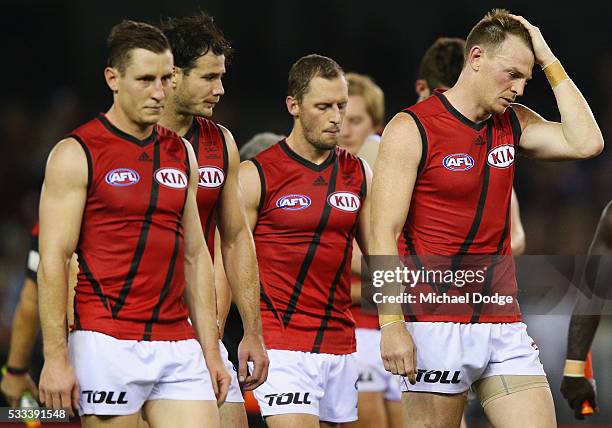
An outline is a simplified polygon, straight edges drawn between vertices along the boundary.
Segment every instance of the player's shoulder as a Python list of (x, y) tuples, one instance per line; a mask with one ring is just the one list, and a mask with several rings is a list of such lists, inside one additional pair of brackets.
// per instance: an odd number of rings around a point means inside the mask
[(52, 183), (57, 183), (64, 182), (73, 185), (78, 186), (82, 183), (88, 183), (89, 159), (88, 151), (81, 142), (72, 136), (68, 136), (57, 143), (51, 151), (48, 157), (45, 170), (45, 182)]
[(188, 156), (193, 153), (191, 145), (188, 140), (187, 140), (174, 131), (161, 125), (157, 124), (154, 131), (156, 134), (157, 139), (166, 152), (170, 153), (173, 156), (177, 156), (177, 152), (181, 152), (181, 148), (185, 148), (184, 153)]
[(504, 114), (510, 115), (516, 117), (522, 129), (526, 129), (524, 128), (531, 123), (535, 122), (544, 121), (543, 117), (533, 110), (526, 106), (522, 104), (518, 103), (512, 103), (506, 110)]
[(284, 140), (267, 148), (263, 150), (256, 155), (250, 158), (260, 165), (264, 165), (277, 162), (283, 154), (281, 149), (281, 145)]
[(335, 148), (336, 152), (336, 156), (337, 156), (340, 163), (361, 163), (362, 159), (357, 155), (353, 154), (346, 149), (341, 147), (337, 147)]
[(225, 139), (229, 134), (231, 137), (231, 134), (227, 128), (220, 124), (210, 119), (203, 116), (194, 116), (195, 121), (200, 130), (207, 134), (211, 134), (218, 133), (221, 137)]
[(62, 139), (57, 143), (55, 145), (51, 151), (49, 158), (55, 161), (69, 162), (72, 160), (77, 160), (85, 157), (85, 150), (83, 141), (77, 134), (69, 134)]
[(81, 142), (84, 143), (90, 139), (88, 138), (99, 135), (101, 130), (105, 128), (100, 118), (101, 114), (80, 125), (71, 131), (64, 139), (72, 138)]
[(420, 119), (425, 119), (443, 114), (447, 112), (447, 111), (441, 98), (444, 96), (436, 92), (432, 95), (425, 99), (402, 110), (401, 113), (406, 113), (412, 116), (416, 116)]
[(193, 117), (196, 122), (200, 127), (211, 128), (217, 128), (219, 125), (217, 123), (210, 119), (203, 116), (199, 116), (197, 115)]
[(183, 139), (179, 134), (174, 131), (159, 124), (158, 123), (155, 127), (155, 131), (160, 139), (173, 139), (178, 141), (182, 141)]

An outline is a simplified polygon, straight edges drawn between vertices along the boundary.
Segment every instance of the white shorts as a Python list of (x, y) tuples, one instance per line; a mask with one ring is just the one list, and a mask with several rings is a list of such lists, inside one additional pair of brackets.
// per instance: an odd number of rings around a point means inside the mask
[(233, 403), (244, 403), (244, 399), (242, 394), (238, 380), (238, 374), (236, 369), (232, 362), (229, 359), (228, 352), (222, 341), (219, 342), (220, 347), (220, 351), (221, 357), (226, 369), (231, 375), (231, 384), (230, 384), (226, 400), (226, 402)]
[(412, 385), (403, 377), (402, 391), (417, 391), (455, 394), (467, 391), (476, 380), (497, 375), (545, 375), (539, 356), (539, 351), (535, 343), (528, 334), (524, 323), (489, 323), (467, 324), (444, 322), (415, 322), (406, 324), (408, 330), (411, 334), (416, 347), (417, 361), (416, 385)]
[(358, 370), (359, 376), (357, 386), (359, 392), (384, 392), (384, 400), (393, 401), (401, 401), (401, 391), (400, 387), (401, 377), (393, 374), (385, 370), (380, 352), (380, 344), (381, 334), (379, 329), (369, 329), (357, 328), (356, 333)]
[(304, 413), (318, 416), (320, 421), (336, 423), (350, 422), (357, 420), (357, 391), (356, 384), (358, 376), (356, 358), (355, 354), (339, 355), (311, 353), (298, 351), (282, 350), (267, 350), (270, 363), (268, 377), (265, 383), (253, 391), (259, 404), (262, 416), (266, 417), (283, 414), (297, 414)]
[(80, 415), (126, 415), (138, 412), (146, 401), (159, 399), (216, 401), (210, 377), (199, 342), (194, 339), (175, 341), (151, 341), (121, 340), (98, 332), (88, 331), (74, 331), (69, 335), (69, 352), (80, 388)]

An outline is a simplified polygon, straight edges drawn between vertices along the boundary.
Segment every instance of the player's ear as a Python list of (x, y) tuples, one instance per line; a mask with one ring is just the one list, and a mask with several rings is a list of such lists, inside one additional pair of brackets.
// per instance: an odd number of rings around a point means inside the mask
[(477, 71), (480, 69), (481, 63), (484, 57), (485, 53), (485, 49), (481, 46), (475, 44), (470, 50), (468, 54), (467, 61), (472, 70)]
[(289, 113), (294, 117), (298, 117), (300, 112), (300, 110), (299, 103), (297, 99), (291, 96), (287, 96), (286, 99), (286, 105)]
[(113, 67), (106, 67), (104, 70), (104, 74), (106, 82), (109, 87), (112, 91), (113, 93), (117, 93), (118, 91), (118, 79), (120, 76), (119, 70)]
[(182, 79), (184, 74), (182, 68), (175, 66), (173, 67), (172, 82), (172, 87), (174, 91), (180, 83)]
[(428, 97), (431, 93), (431, 91), (426, 80), (424, 79), (417, 79), (415, 82), (415, 90), (420, 100)]

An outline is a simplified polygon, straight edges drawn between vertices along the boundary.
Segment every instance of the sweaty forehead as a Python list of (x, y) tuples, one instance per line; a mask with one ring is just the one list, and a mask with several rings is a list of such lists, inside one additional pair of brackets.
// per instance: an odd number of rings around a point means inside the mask
[(348, 87), (345, 77), (341, 76), (331, 79), (327, 79), (317, 76), (310, 81), (307, 89), (304, 95), (304, 100), (315, 103), (346, 103), (348, 100)]

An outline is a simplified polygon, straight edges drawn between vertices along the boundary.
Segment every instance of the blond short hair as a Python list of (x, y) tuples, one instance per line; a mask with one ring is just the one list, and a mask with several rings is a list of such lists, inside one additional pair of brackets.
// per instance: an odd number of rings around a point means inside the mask
[(355, 73), (347, 73), (346, 78), (348, 85), (348, 95), (361, 96), (364, 98), (366, 106), (366, 110), (376, 128), (383, 126), (385, 113), (384, 100), (384, 94), (382, 90), (374, 81), (370, 76)]

